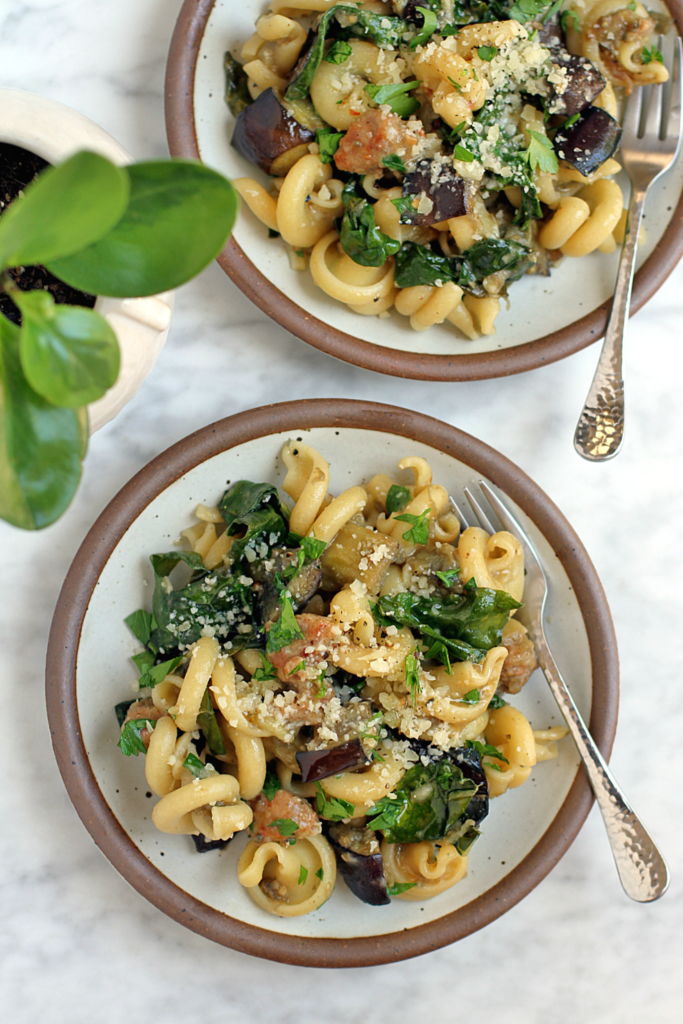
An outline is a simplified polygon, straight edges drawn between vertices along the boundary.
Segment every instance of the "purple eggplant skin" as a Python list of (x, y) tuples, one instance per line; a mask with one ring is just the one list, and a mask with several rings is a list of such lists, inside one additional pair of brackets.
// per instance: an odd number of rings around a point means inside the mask
[(556, 12), (551, 18), (544, 22), (534, 22), (533, 26), (538, 32), (537, 42), (544, 46), (551, 49), (564, 47), (565, 40), (564, 33), (561, 27), (559, 12)]
[(359, 738), (337, 745), (339, 746), (316, 751), (299, 751), (295, 754), (302, 774), (302, 782), (315, 782), (367, 764), (372, 760), (366, 755)]
[(190, 835), (194, 843), (196, 852), (203, 853), (209, 852), (213, 850), (225, 848), (231, 839), (210, 841), (205, 838), (201, 833), (197, 835)]
[(274, 160), (281, 155), (297, 146), (315, 141), (315, 133), (302, 125), (290, 114), (285, 110), (272, 89), (267, 89), (237, 116), (231, 144), (246, 159), (268, 173)]
[(586, 58), (568, 54), (565, 50), (553, 51), (551, 59), (554, 66), (566, 69), (566, 75), (567, 87), (562, 94), (554, 92), (551, 107), (552, 112), (569, 117), (585, 109), (605, 88), (606, 82), (599, 70)]
[(553, 146), (558, 157), (571, 164), (584, 176), (591, 174), (616, 152), (620, 143), (622, 130), (618, 122), (601, 108), (590, 106), (580, 114), (578, 120), (568, 128), (560, 128), (554, 137)]
[(434, 173), (434, 161), (422, 160), (417, 165), (415, 170), (405, 176), (402, 188), (403, 197), (424, 193), (433, 203), (431, 212), (421, 214), (414, 210), (403, 211), (400, 222), (422, 226), (430, 225), (467, 214), (465, 182), (448, 162), (439, 165), (438, 173)]
[(468, 819), (474, 822), (475, 827), (488, 815), (489, 807), (489, 796), (488, 785), (485, 772), (482, 766), (480, 755), (474, 748), (462, 747), (449, 752), (449, 756), (453, 762), (462, 772), (464, 776), (477, 784), (479, 788), (467, 807), (463, 815), (463, 819)]
[(338, 869), (347, 886), (354, 895), (364, 903), (375, 906), (387, 905), (392, 902), (388, 895), (386, 881), (383, 870), (383, 861), (381, 853), (364, 856), (343, 847), (330, 838), (330, 843), (336, 855)]

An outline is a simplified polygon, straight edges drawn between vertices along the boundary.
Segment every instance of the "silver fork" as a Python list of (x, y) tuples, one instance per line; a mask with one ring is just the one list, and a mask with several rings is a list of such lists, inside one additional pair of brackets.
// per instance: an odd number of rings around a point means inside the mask
[[(527, 629), (536, 649), (538, 660), (581, 756), (602, 815), (622, 886), (629, 897), (640, 902), (650, 902), (663, 895), (669, 885), (669, 873), (665, 861), (622, 793), (590, 734), (552, 656), (544, 631), (544, 614), (548, 585), (542, 565), (528, 536), (514, 516), (485, 482), (480, 480), (479, 486), (503, 528), (515, 536), (522, 544), (525, 562), (524, 606), (517, 612), (517, 618)], [(480, 526), (490, 534), (498, 531), (468, 487), (464, 493)], [(459, 507), (450, 499), (464, 529), (469, 525), (467, 519)]]
[[(623, 351), (630, 306), (636, 252), (645, 201), (650, 186), (671, 166), (679, 151), (681, 143), (682, 56), (681, 39), (677, 36), (675, 41), (670, 83), (649, 87), (648, 103), (644, 101), (645, 89), (637, 88), (628, 100), (624, 120), (621, 147), (621, 158), (632, 185), (626, 230), (622, 248), (613, 302), (599, 363), (575, 432), (574, 445), (579, 454), (591, 461), (605, 461), (617, 455), (623, 441), (624, 415)], [(660, 49), (665, 44), (660, 36)]]

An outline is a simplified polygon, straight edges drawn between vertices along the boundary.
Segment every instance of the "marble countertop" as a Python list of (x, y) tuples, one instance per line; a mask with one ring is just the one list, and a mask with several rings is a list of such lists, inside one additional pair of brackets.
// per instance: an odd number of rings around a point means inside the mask
[[(683, 551), (677, 531), (683, 512), (683, 404), (680, 399), (683, 265), (631, 323), (627, 364), (628, 400), (626, 447), (615, 461), (598, 467), (580, 460), (572, 448), (573, 429), (595, 367), (596, 348), (522, 376), (470, 384), (439, 384), (394, 380), (335, 361), (292, 337), (264, 317), (214, 265), (179, 292), (170, 336), (154, 372), (122, 414), (93, 438), (77, 498), (61, 521), (41, 534), (22, 533), (0, 522), (2, 665), (0, 680), (5, 717), (0, 874), (2, 893), (0, 1003), (5, 1021), (48, 1024), (202, 1019), (317, 1024), (323, 1014), (353, 1024), (375, 1014), (404, 1021), (468, 1014), (513, 1024), (623, 1023), (644, 1020), (678, 1024), (683, 1003), (681, 900), (683, 869), (681, 699), (674, 696), (683, 659), (680, 591)], [(620, 889), (600, 817), (594, 809), (568, 854), (531, 896), (487, 928), (453, 946), (406, 963), (344, 973), (294, 968), (261, 961), (212, 944), (164, 917), (127, 885), (98, 851), (70, 804), (53, 759), (43, 699), (45, 650), (52, 612), (71, 558), (102, 509), (132, 475), (170, 444), (211, 421), (260, 404), (307, 397), (356, 397), (403, 405), (450, 422), (501, 450), (544, 488), (579, 533), (603, 581), (616, 625), (622, 668), (622, 711), (611, 766), (670, 863), (674, 881), (662, 902), (643, 906), (631, 903)], [(94, 119), (138, 158), (166, 155), (162, 97), (165, 59), (180, 0), (0, 0), (0, 85), (26, 89), (67, 103)]]

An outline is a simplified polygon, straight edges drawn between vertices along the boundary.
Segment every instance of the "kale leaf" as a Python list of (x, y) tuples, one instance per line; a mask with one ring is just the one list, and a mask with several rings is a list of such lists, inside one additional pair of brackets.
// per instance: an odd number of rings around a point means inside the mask
[(374, 817), (367, 823), (368, 828), (382, 831), (386, 840), (391, 843), (441, 840), (454, 831), (478, 789), (477, 783), (465, 777), (463, 773), (447, 756), (428, 765), (416, 764), (405, 773), (392, 794), (394, 798), (382, 797), (368, 813)]
[(248, 77), (240, 63), (234, 59), (228, 50), (224, 57), (225, 81), (226, 79), (225, 101), (231, 112), (235, 117), (253, 101), (248, 89)]
[(347, 255), (357, 264), (369, 267), (380, 267), (401, 248), (401, 243), (386, 235), (376, 226), (373, 207), (369, 202), (358, 193), (355, 181), (351, 179), (344, 189), (342, 195), (345, 210), (342, 218), (340, 230), (340, 242)]
[(396, 264), (395, 282), (397, 287), (404, 288), (419, 285), (433, 285), (453, 280), (465, 290), (478, 295), (484, 294), (480, 284), (486, 277), (496, 272), (505, 272), (506, 280), (513, 281), (518, 279), (535, 264), (535, 255), (530, 247), (518, 241), (496, 238), (484, 238), (469, 248), (464, 255), (449, 257), (437, 253), (427, 246), (410, 241), (403, 243), (395, 258)]
[(230, 553), (234, 565), (245, 557), (247, 562), (255, 561), (257, 557), (266, 558), (271, 548), (284, 540), (288, 533), (289, 510), (281, 502), (276, 488), (270, 484), (241, 480), (232, 485), (224, 494), (218, 507), (227, 525), (227, 534), (231, 536), (244, 532), (233, 544)]

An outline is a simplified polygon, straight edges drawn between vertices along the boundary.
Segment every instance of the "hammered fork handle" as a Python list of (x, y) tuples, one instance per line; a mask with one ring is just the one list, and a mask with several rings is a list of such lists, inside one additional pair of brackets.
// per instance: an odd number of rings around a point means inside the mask
[(638, 237), (648, 188), (632, 188), (626, 231), (622, 248), (613, 302), (600, 358), (593, 381), (575, 432), (574, 445), (579, 454), (591, 461), (607, 461), (617, 454), (622, 444), (624, 427), (623, 350), (630, 305)]
[(669, 873), (666, 863), (649, 835), (625, 798), (595, 744), (565, 684), (544, 638), (537, 635), (535, 639), (539, 662), (577, 746), (602, 815), (618, 873), (623, 887), (627, 895), (637, 902), (650, 902), (663, 895), (669, 885)]

